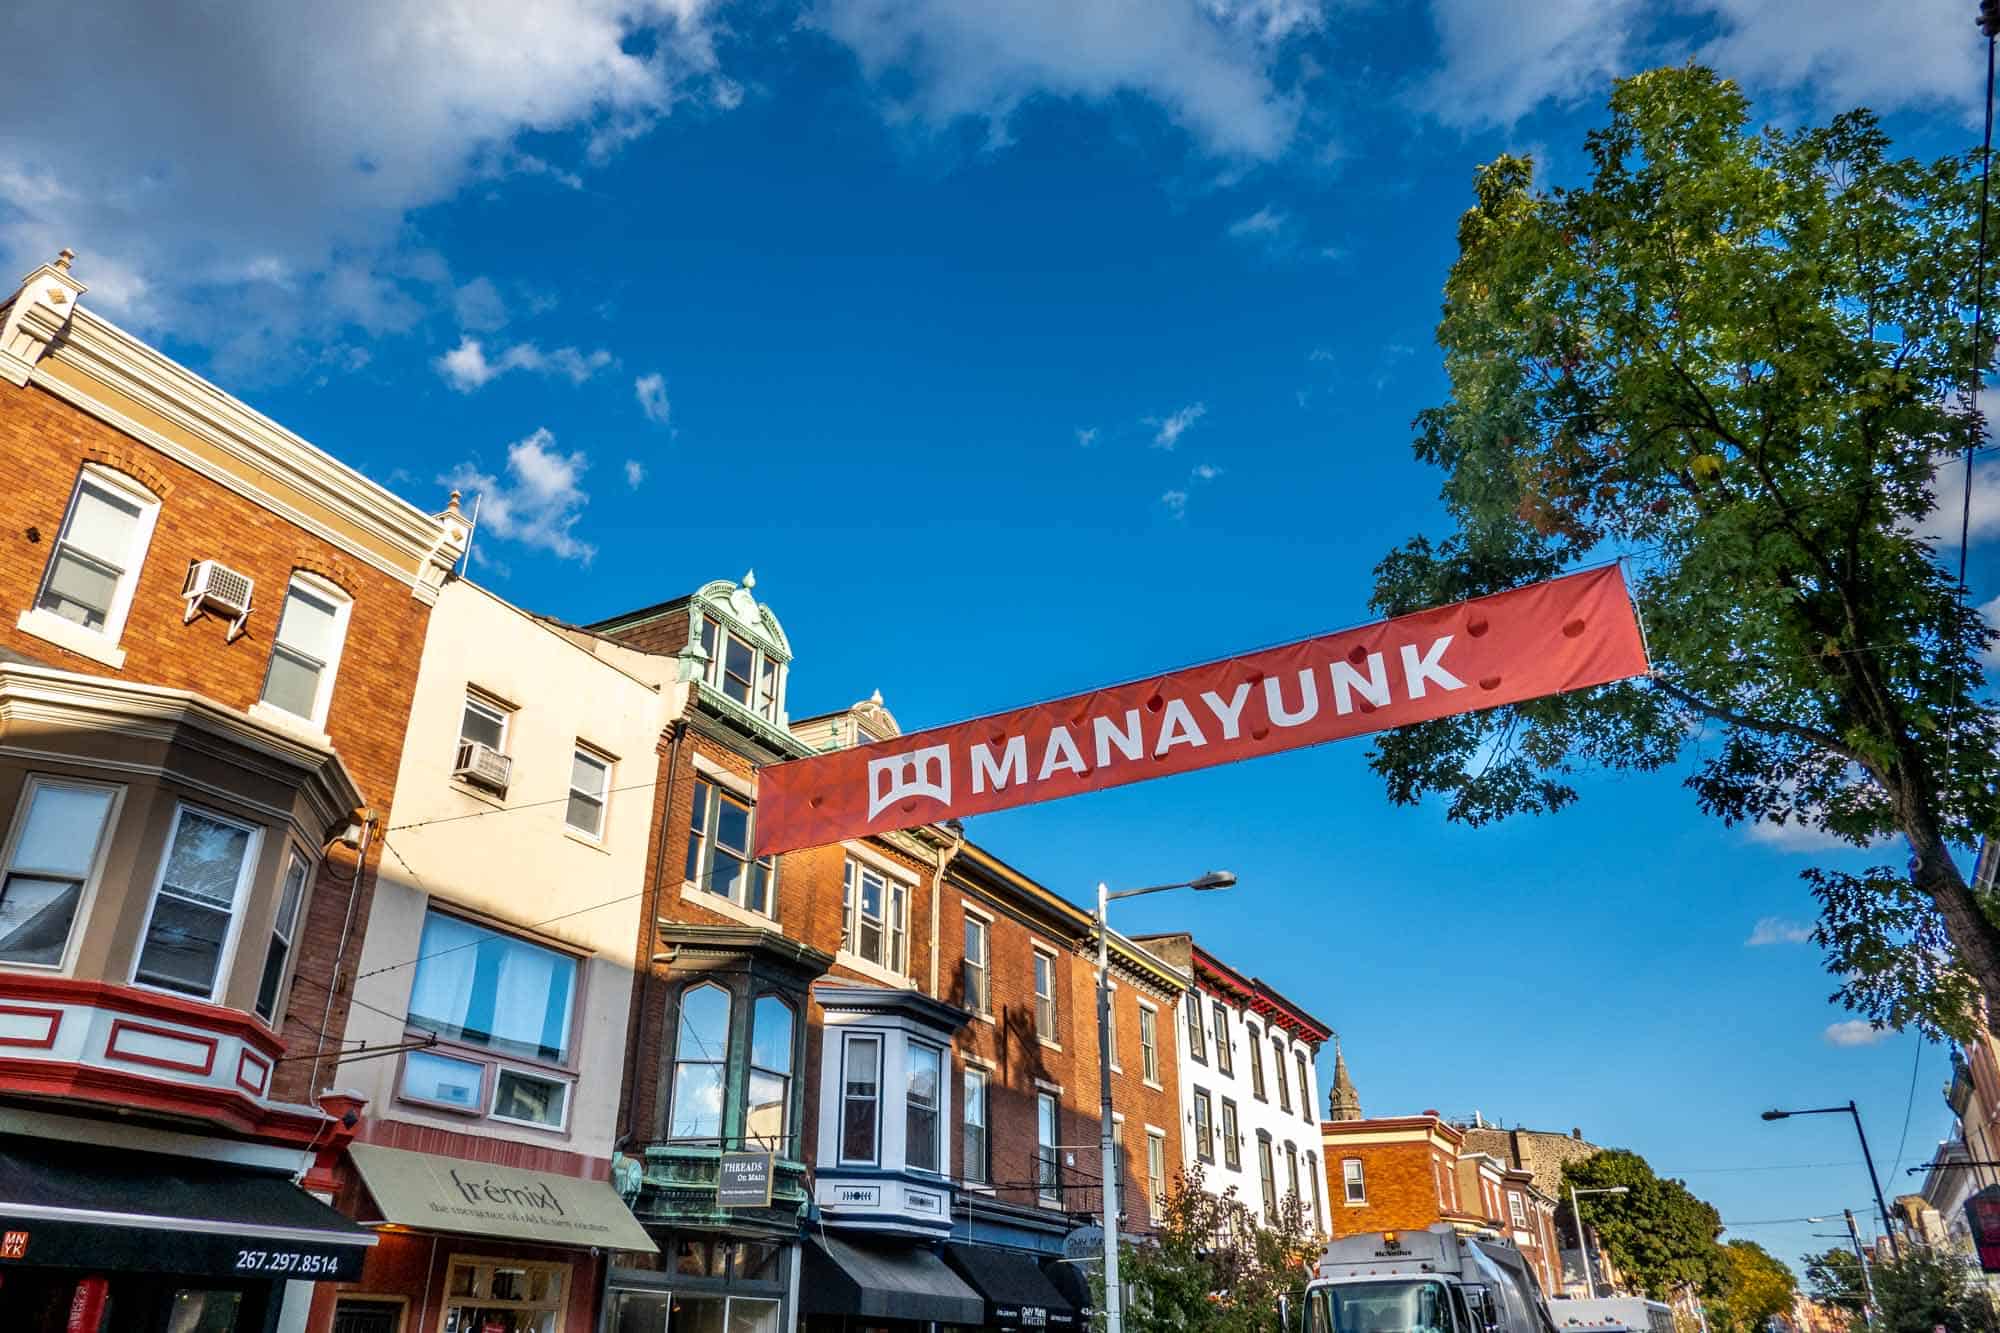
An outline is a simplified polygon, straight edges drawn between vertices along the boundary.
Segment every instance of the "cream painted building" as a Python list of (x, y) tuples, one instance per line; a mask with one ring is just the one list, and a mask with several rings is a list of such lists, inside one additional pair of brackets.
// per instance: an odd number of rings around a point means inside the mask
[[(381, 875), (365, 937), (349, 1038), (385, 1045), (436, 1044), (345, 1066), (343, 1082), (368, 1098), (363, 1140), (524, 1164), (564, 1160), (532, 1149), (575, 1155), (572, 1174), (603, 1178), (613, 1154), (661, 733), (684, 700), (686, 687), (629, 673), (618, 661), (463, 579), (442, 589), (425, 643)], [(504, 1140), (531, 1150), (513, 1154), (469, 1140)]]

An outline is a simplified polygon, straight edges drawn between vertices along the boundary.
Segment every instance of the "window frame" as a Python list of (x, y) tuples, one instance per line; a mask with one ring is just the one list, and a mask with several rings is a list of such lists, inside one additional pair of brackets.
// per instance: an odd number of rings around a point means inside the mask
[[(871, 860), (857, 855), (849, 849), (843, 873), (843, 952), (899, 977), (908, 976), (908, 928), (909, 902), (914, 889), (913, 883)], [(879, 881), (881, 885), (878, 939), (881, 957), (871, 957), (861, 946), (861, 929), (866, 918), (863, 906), (863, 877)]]
[(1215, 1164), (1214, 1119), (1213, 1102), (1210, 1092), (1203, 1087), (1195, 1086), (1192, 1091), (1192, 1119), (1195, 1154), (1198, 1161), (1209, 1164)]
[(1158, 1042), (1158, 1007), (1142, 998), (1138, 1001), (1140, 1017), (1139, 1022), (1139, 1035), (1142, 1058), (1142, 1079), (1148, 1086), (1161, 1087)]
[[(271, 937), (267, 944), (264, 969), (259, 974), (258, 992), (251, 1012), (275, 1031), (280, 1028), (293, 972), (296, 966), (298, 928), (307, 911), (317, 865), (295, 842), (287, 846), (284, 872), (278, 880), (278, 900), (272, 922)], [(285, 949), (284, 960), (274, 988), (270, 1014), (263, 1011), (263, 985), (269, 972), (271, 955), (281, 942)], [(302, 873), (299, 896), (293, 907), (292, 920), (284, 930), (279, 930), (278, 917), (284, 913), (286, 888), (294, 866), (301, 867)]]
[(77, 926), (90, 914), (122, 809), (126, 789), (124, 785), (75, 779), (59, 774), (29, 773), (25, 779), (4, 839), (0, 839), (0, 894), (11, 874), (22, 873), (38, 878), (55, 878), (49, 874), (36, 875), (30, 867), (18, 867), (13, 863), (25, 834), (35, 795), (42, 787), (61, 787), (107, 793), (110, 798), (80, 885), (76, 910), (72, 915), (60, 955), (54, 963), (7, 961), (0, 965), (8, 969), (28, 969), (59, 973), (71, 969), (82, 933)]
[(1317, 1229), (1326, 1225), (1321, 1200), (1322, 1191), (1320, 1167), (1316, 1153), (1309, 1149), (1304, 1152), (1306, 1174), (1310, 1187), (1311, 1204), (1313, 1224)]
[(1342, 1161), (1342, 1177), (1345, 1202), (1347, 1206), (1364, 1206), (1367, 1202), (1367, 1189), (1365, 1167), (1363, 1160), (1357, 1157), (1344, 1157)]
[[(567, 1134), (576, 1092), (576, 1078), (554, 1076), (547, 1070), (510, 1061), (497, 1061), (491, 1067), (486, 1081), (487, 1089), (485, 1118), (497, 1123), (560, 1134)], [(558, 1086), (563, 1089), (562, 1112), (559, 1123), (555, 1124), (502, 1114), (497, 1109), (501, 1093), (501, 1080), (507, 1074)]]
[[(965, 938), (968, 946), (964, 951), (962, 970), (964, 1007), (981, 1018), (991, 1016), (991, 920), (968, 909), (963, 913)], [(969, 945), (975, 929), (979, 940), (978, 961), (974, 961), (973, 952)], [(977, 973), (976, 996), (974, 977)]]
[[(288, 579), (283, 600), (273, 623), (270, 652), (258, 703), (283, 715), (324, 729), (341, 663), (354, 602), (353, 596), (338, 585), (307, 570), (295, 568)], [(311, 714), (304, 716), (268, 699), (272, 665), (284, 644), (279, 636), (285, 611), (295, 590), (301, 588), (311, 597), (331, 603), (333, 612), (332, 643), (328, 658), (320, 665)], [(307, 656), (301, 649), (289, 648), (291, 652), (301, 657)]]
[[(950, 1062), (946, 1050), (934, 1044), (912, 1039), (905, 1042), (904, 1065), (904, 1162), (906, 1169), (932, 1175), (947, 1175), (947, 1148), (943, 1138), (943, 1109), (946, 1099), (944, 1081), (949, 1074)], [(922, 1109), (915, 1095), (917, 1067), (915, 1055), (919, 1050), (936, 1062), (937, 1077), (934, 1086), (933, 1101), (929, 1108), (933, 1156), (932, 1165), (917, 1165), (912, 1154), (917, 1113)]]
[(1219, 1123), (1218, 1127), (1222, 1142), (1222, 1161), (1225, 1168), (1234, 1171), (1241, 1171), (1240, 1128), (1240, 1118), (1238, 1104), (1227, 1096), (1220, 1098)]
[[(46, 617), (113, 647), (120, 643), (163, 503), (162, 499), (131, 475), (94, 463), (84, 463), (78, 470), (57, 531), (25, 617)], [(101, 627), (89, 627), (42, 606), (60, 555), (69, 547), (69, 536), (81, 494), (88, 482), (139, 508), (125, 558)], [(78, 555), (93, 565), (108, 565), (106, 557), (77, 548)]]
[[(668, 1052), (669, 1077), (667, 1103), (663, 1137), (668, 1142), (698, 1144), (711, 1143), (710, 1136), (699, 1134), (678, 1134), (674, 1124), (681, 1092), (680, 1070), (684, 1066), (713, 1066), (719, 1070), (722, 1099), (713, 1140), (719, 1148), (727, 1142), (731, 1090), (729, 1045), (740, 997), (733, 989), (714, 980), (696, 977), (683, 984), (675, 996), (672, 1049)], [(686, 1023), (686, 1007), (689, 997), (703, 990), (711, 990), (723, 997), (726, 1006), (723, 1014), (722, 1049), (717, 1057), (710, 1059), (686, 1059), (681, 1054), (681, 1036)]]
[(1257, 1134), (1257, 1162), (1261, 1195), (1266, 1224), (1276, 1221), (1277, 1201), (1273, 1139), (1268, 1131), (1259, 1130)]
[(1146, 1131), (1146, 1162), (1149, 1196), (1154, 1209), (1164, 1209), (1167, 1197), (1166, 1158), (1166, 1137), (1164, 1131), (1149, 1127)]
[(1284, 1145), (1287, 1169), (1287, 1177), (1290, 1198), (1303, 1202), (1300, 1186), (1300, 1172), (1299, 1153), (1296, 1143), (1288, 1139)]
[(465, 735), (465, 713), (478, 712), (489, 716), (498, 723), (499, 731), (498, 743), (491, 747), (497, 754), (508, 755), (511, 735), (511, 720), (516, 710), (499, 703), (490, 696), (468, 685), (461, 714), (458, 740), (461, 744), (474, 739)]
[[(702, 894), (719, 898), (744, 912), (768, 920), (777, 921), (779, 870), (778, 857), (743, 857), (744, 872), (740, 878), (741, 894), (717, 892), (713, 887), (720, 805), (725, 799), (744, 808), (746, 816), (746, 853), (754, 849), (757, 803), (753, 797), (708, 772), (697, 770), (691, 798), (687, 858), (683, 861), (684, 885)], [(761, 869), (767, 906), (761, 909), (750, 904), (750, 894)], [(724, 849), (724, 854), (736, 858), (734, 849)]]
[[(887, 1043), (882, 1034), (874, 1032), (843, 1033), (840, 1064), (840, 1113), (835, 1161), (840, 1165), (880, 1166), (882, 1157), (882, 1092), (885, 1075)], [(848, 1155), (849, 1108), (859, 1102), (871, 1108), (871, 1151), (866, 1158)], [(850, 1091), (849, 1065), (854, 1047), (865, 1044), (874, 1048), (873, 1093), (865, 1097), (858, 1097)]]
[[(1054, 1093), (1038, 1089), (1036, 1104), (1037, 1117), (1036, 1162), (1037, 1171), (1035, 1181), (1037, 1205), (1047, 1207), (1062, 1207), (1061, 1160), (1060, 1156), (1061, 1120), (1060, 1100)], [(1048, 1141), (1043, 1140), (1045, 1111), (1048, 1124)], [(1045, 1184), (1042, 1178), (1043, 1165), (1048, 1167), (1049, 1179)]]
[(1198, 992), (1190, 1002), (1184, 1002), (1187, 1020), (1184, 1026), (1186, 1028), (1190, 1059), (1206, 1066), (1206, 1022)]
[[(128, 980), (134, 987), (214, 1004), (227, 990), (242, 932), (244, 910), (262, 850), (265, 830), (259, 825), (188, 800), (176, 798), (167, 838), (160, 848), (146, 911), (132, 956)], [(206, 996), (184, 988), (144, 980), (140, 972), (183, 816), (188, 811), (249, 833), (228, 912), (228, 925), (217, 953), (214, 974)], [(216, 910), (214, 902), (195, 902), (195, 906)]]
[[(564, 828), (568, 833), (594, 844), (600, 844), (604, 841), (608, 823), (609, 797), (613, 788), (616, 762), (611, 756), (579, 739), (574, 742), (572, 765), (564, 814)], [(593, 798), (590, 793), (580, 791), (575, 785), (575, 764), (579, 759), (595, 765), (602, 771), (603, 789)], [(592, 830), (580, 828), (570, 820), (570, 803), (580, 797), (597, 800), (596, 828)]]
[(1230, 1035), (1228, 1008), (1220, 997), (1211, 997), (1210, 1004), (1216, 1067), (1218, 1071), (1230, 1077), (1234, 1077), (1232, 1045)]
[[(1038, 943), (1031, 947), (1031, 974), (1034, 1002), (1035, 1029), (1038, 1041), (1053, 1046), (1059, 1046), (1059, 1027), (1057, 1011), (1059, 984), (1057, 973), (1058, 957), (1054, 951)], [(1048, 980), (1048, 989), (1045, 995), (1041, 986), (1044, 963)]]
[[(991, 1072), (968, 1064), (962, 1071), (961, 1126), (960, 1144), (961, 1166), (960, 1178), (966, 1185), (988, 1187), (992, 1185), (991, 1154), (990, 1098), (992, 1082)], [(979, 1150), (975, 1164), (970, 1135), (976, 1126)], [(975, 1123), (972, 1113), (976, 1101), (979, 1117)], [(978, 1097), (974, 1097), (971, 1089), (976, 1082), (979, 1088)]]
[[(700, 680), (733, 705), (776, 726), (782, 725), (788, 665), (766, 649), (760, 641), (761, 636), (724, 620), (711, 610), (702, 609), (693, 628), (693, 641), (700, 646), (706, 659)], [(728, 680), (737, 678), (724, 665), (728, 642), (732, 639), (744, 646), (751, 654), (747, 700), (739, 701), (729, 691)], [(769, 695), (765, 698), (765, 679), (769, 672)]]
[(1295, 1047), (1293, 1051), (1293, 1059), (1298, 1082), (1298, 1109), (1303, 1119), (1309, 1124), (1316, 1123), (1314, 1101), (1311, 1091), (1311, 1082), (1309, 1066), (1304, 1051)]
[(1509, 1189), (1507, 1196), (1509, 1215), (1514, 1228), (1525, 1231), (1529, 1229), (1526, 1213), (1522, 1197), (1518, 1192)]
[(1278, 1093), (1278, 1103), (1282, 1113), (1289, 1116), (1292, 1112), (1289, 1080), (1285, 1066), (1285, 1058), (1289, 1044), (1281, 1034), (1272, 1031), (1270, 1035), (1270, 1042), (1273, 1048), (1275, 1081)]
[[(744, 1122), (742, 1139), (746, 1148), (754, 1141), (769, 1137), (751, 1134), (749, 1120), (753, 1107), (749, 1098), (750, 1083), (760, 1074), (783, 1080), (782, 1120), (777, 1138), (780, 1145), (771, 1149), (781, 1156), (796, 1157), (796, 1141), (799, 1136), (795, 1104), (801, 1059), (799, 1038), (803, 1021), (796, 1004), (776, 990), (764, 990), (755, 995), (749, 1002), (749, 1041), (746, 1060)], [(756, 1054), (761, 1010), (767, 1000), (783, 1009), (788, 1022), (788, 1039), (786, 1044), (787, 1070), (782, 1071), (757, 1063)]]

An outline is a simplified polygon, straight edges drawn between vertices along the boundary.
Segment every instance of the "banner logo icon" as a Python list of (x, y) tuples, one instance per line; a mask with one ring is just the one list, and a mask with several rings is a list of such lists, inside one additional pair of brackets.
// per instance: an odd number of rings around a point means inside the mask
[(871, 759), (868, 764), (869, 810), (868, 817), (871, 821), (884, 809), (906, 798), (922, 796), (949, 806), (951, 799), (951, 759), (948, 745), (934, 745), (880, 759)]

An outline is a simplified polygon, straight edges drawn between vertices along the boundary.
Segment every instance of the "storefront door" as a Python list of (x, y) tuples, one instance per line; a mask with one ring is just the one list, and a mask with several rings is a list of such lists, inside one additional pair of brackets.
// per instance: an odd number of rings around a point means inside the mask
[(441, 1333), (555, 1333), (561, 1328), (571, 1283), (572, 1265), (454, 1256), (448, 1271)]

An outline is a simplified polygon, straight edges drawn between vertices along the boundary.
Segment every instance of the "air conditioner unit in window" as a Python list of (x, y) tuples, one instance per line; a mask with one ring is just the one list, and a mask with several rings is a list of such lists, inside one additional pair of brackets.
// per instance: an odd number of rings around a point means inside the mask
[(226, 640), (232, 642), (244, 632), (244, 626), (252, 608), (254, 580), (213, 560), (203, 560), (190, 565), (182, 596), (187, 603), (183, 623), (190, 623), (198, 612), (211, 611), (232, 619)]
[(511, 772), (511, 758), (477, 741), (460, 740), (453, 775), (457, 778), (504, 795), (508, 788)]

